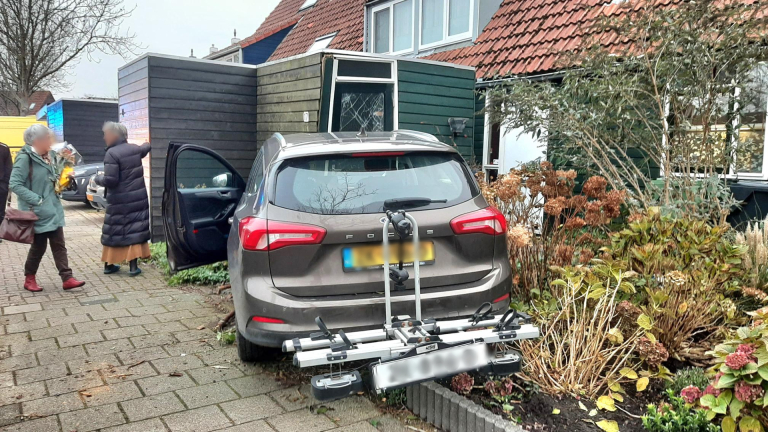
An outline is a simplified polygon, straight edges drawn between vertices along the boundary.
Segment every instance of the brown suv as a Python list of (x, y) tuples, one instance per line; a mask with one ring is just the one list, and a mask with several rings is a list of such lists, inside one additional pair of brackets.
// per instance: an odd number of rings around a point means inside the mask
[[(306, 336), (317, 329), (314, 319), (320, 315), (330, 329), (357, 330), (380, 327), (384, 322), (382, 232), (385, 210), (406, 209), (419, 224), (422, 314), (429, 318), (461, 317), (470, 315), (484, 302), (492, 302), (495, 311), (506, 309), (509, 303), (510, 271), (505, 237), (506, 225), (503, 215), (486, 203), (464, 159), (451, 147), (438, 141), (434, 136), (418, 132), (400, 131), (360, 135), (355, 133), (276, 135), (266, 141), (256, 156), (247, 183), (227, 161), (209, 149), (190, 144), (170, 143), (167, 157), (163, 203), (163, 220), (171, 268), (176, 271), (228, 259), (237, 322), (239, 355), (243, 361), (256, 361), (264, 347), (280, 347), (284, 340)], [(403, 291), (393, 292), (393, 315), (414, 315), (413, 275)], [(407, 247), (402, 250), (403, 260), (412, 264), (414, 258)], [(400, 248), (392, 248), (391, 263), (399, 259)]]

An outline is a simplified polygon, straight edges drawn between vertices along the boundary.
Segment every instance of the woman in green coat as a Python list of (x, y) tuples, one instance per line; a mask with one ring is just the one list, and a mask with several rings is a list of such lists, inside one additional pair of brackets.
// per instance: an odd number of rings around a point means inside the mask
[(67, 290), (83, 286), (86, 283), (75, 279), (69, 266), (63, 228), (65, 224), (63, 208), (55, 189), (62, 167), (57, 166), (55, 154), (50, 150), (53, 143), (50, 129), (42, 125), (36, 124), (29, 127), (23, 134), (25, 145), (16, 156), (9, 184), (10, 190), (18, 196), (18, 206), (20, 210), (32, 211), (40, 218), (35, 224), (35, 232), (34, 241), (29, 250), (24, 270), (25, 274), (24, 289), (34, 292), (42, 291), (36, 280), (36, 272), (50, 242), (53, 257), (63, 283), (63, 289)]

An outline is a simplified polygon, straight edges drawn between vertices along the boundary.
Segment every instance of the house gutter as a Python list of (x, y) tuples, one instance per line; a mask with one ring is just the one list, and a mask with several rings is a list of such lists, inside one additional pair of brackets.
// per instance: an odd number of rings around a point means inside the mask
[(521, 80), (525, 80), (535, 82), (545, 81), (562, 78), (566, 75), (566, 71), (558, 71), (530, 76), (513, 76), (499, 79), (495, 79), (486, 81), (482, 79), (478, 79), (475, 87), (478, 89), (484, 89), (502, 84)]

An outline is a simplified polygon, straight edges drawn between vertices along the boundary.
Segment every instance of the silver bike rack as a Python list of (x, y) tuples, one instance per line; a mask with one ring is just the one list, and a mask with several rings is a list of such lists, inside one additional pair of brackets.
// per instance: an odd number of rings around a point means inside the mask
[[(311, 380), (313, 396), (320, 401), (340, 399), (364, 390), (363, 380), (358, 370), (333, 372), (333, 365), (370, 359), (370, 387), (378, 393), (420, 382), (433, 380), (469, 371), (476, 371), (504, 377), (521, 369), (521, 353), (511, 349), (502, 349), (500, 344), (539, 337), (539, 329), (531, 324), (529, 315), (510, 309), (498, 316), (493, 314), (491, 302), (483, 303), (470, 318), (446, 320), (422, 319), (421, 309), (419, 236), (417, 220), (402, 210), (395, 212), (387, 211), (383, 232), (385, 323), (381, 329), (359, 331), (346, 334), (342, 329), (333, 335), (319, 316), (315, 320), (320, 331), (307, 337), (283, 341), (283, 352), (294, 352), (293, 363), (297, 367), (330, 366), (331, 373), (315, 376)], [(398, 265), (389, 266), (389, 229), (391, 225), (401, 248), (409, 236), (413, 240), (415, 317), (405, 316), (392, 317), (391, 308), (391, 283), (395, 284), (395, 290), (403, 290), (409, 275), (402, 262), (403, 254)]]

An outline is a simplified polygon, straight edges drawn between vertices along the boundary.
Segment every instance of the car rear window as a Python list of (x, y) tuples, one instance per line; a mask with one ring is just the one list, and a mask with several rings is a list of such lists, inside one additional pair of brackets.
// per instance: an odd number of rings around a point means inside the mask
[(446, 200), (418, 207), (419, 210), (445, 208), (469, 200), (478, 193), (464, 162), (458, 155), (449, 153), (423, 152), (399, 154), (362, 156), (333, 155), (318, 157), (290, 159), (283, 162), (277, 175), (274, 204), (278, 206), (308, 213), (332, 214), (379, 213), (384, 210), (384, 204), (387, 199), (418, 198), (429, 198), (433, 200)]

